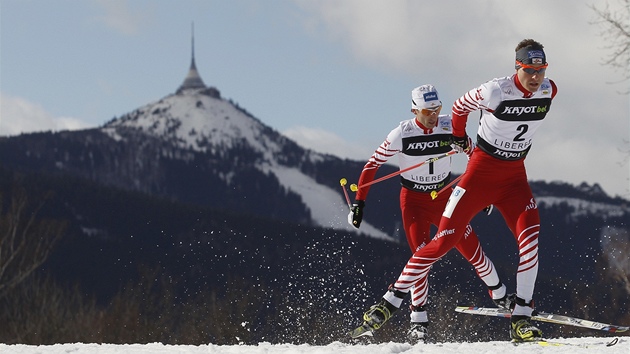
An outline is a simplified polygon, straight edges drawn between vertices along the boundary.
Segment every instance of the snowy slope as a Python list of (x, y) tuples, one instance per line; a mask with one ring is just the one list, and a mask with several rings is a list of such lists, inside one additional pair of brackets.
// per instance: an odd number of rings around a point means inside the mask
[[(341, 229), (349, 231), (356, 231), (356, 229), (348, 224), (347, 220), (348, 208), (344, 198), (340, 198), (339, 194), (327, 187), (317, 184), (317, 182), (297, 169), (277, 165), (273, 166), (263, 167), (277, 176), (283, 185), (301, 195), (302, 199), (310, 209), (313, 218), (319, 226), (336, 229)], [(363, 222), (360, 231), (373, 237), (378, 238), (392, 240), (390, 236), (375, 228), (368, 223)]]
[[(235, 147), (246, 146), (261, 155), (255, 167), (267, 174), (274, 174), (282, 185), (300, 196), (311, 212), (312, 221), (317, 225), (324, 227), (368, 234), (370, 236), (383, 239), (393, 239), (367, 222), (363, 223), (360, 231), (350, 226), (346, 220), (348, 212), (346, 202), (339, 192), (320, 184), (296, 167), (283, 164), (279, 158), (288, 139), (275, 131), (232, 103), (221, 98), (208, 95), (199, 90), (188, 90), (182, 93), (170, 95), (158, 101), (145, 105), (106, 124), (102, 130), (117, 141), (123, 139), (117, 130), (128, 128), (138, 129), (146, 134), (157, 137), (182, 149), (189, 149), (214, 155)], [(316, 161), (324, 158), (322, 154), (304, 150), (304, 158)], [(228, 175), (223, 176), (224, 180), (230, 179)]]
[[(556, 353), (573, 354), (578, 353), (601, 354), (625, 354), (630, 353), (630, 339), (626, 337), (620, 337), (620, 342), (616, 345), (608, 348), (604, 345), (613, 338), (584, 337), (586, 338), (557, 339), (556, 341), (573, 344), (561, 346), (547, 347), (531, 344), (526, 344), (515, 346), (508, 342), (446, 343), (410, 345), (403, 343), (390, 343), (363, 345), (352, 345), (335, 342), (328, 345), (319, 346), (304, 344), (279, 344), (261, 343), (255, 346), (239, 345), (215, 345), (211, 344), (198, 346), (190, 345), (165, 345), (158, 343), (113, 345), (115, 344), (58, 344), (47, 346), (6, 345), (0, 343), (0, 352), (4, 354), (124, 354), (199, 354), (203, 353), (224, 354), (327, 354), (331, 353), (342, 354), (414, 354), (418, 353), (427, 354), (449, 354), (473, 353), (498, 354), (510, 353), (543, 354)], [(586, 349), (576, 345), (587, 345)]]

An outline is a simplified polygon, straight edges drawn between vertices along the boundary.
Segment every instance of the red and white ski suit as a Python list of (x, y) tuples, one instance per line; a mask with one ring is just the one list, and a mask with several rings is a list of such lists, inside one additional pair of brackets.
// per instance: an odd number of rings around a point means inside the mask
[[(448, 193), (440, 193), (434, 200), (429, 193), (442, 189), (449, 182), (451, 173), (451, 157), (447, 157), (402, 173), (401, 178), (400, 205), (405, 233), (412, 253), (421, 249), (431, 241), (430, 228), (431, 224), (438, 226), (443, 211), (448, 200)], [(439, 116), (435, 127), (431, 129), (426, 128), (414, 118), (403, 122), (389, 133), (385, 140), (374, 153), (365, 166), (359, 179), (359, 185), (371, 182), (374, 178), (379, 167), (393, 156), (398, 155), (401, 170), (453, 150), (450, 143), (452, 131), (451, 118), (447, 115)], [(480, 278), (489, 286), (495, 286), (500, 283), (494, 264), (484, 253), (477, 237), (470, 226), (466, 224), (466, 235), (455, 246), (467, 261), (472, 264)], [(425, 305), (428, 291), (426, 276), (412, 291), (412, 305)], [(365, 200), (370, 186), (357, 190), (356, 200)]]
[[(470, 228), (468, 224), (475, 214), (492, 203), (501, 213), (517, 241), (520, 258), (517, 273), (517, 296), (528, 302), (532, 299), (538, 268), (538, 237), (540, 225), (538, 209), (527, 180), (524, 159), (531, 146), (533, 136), (545, 117), (557, 90), (554, 82), (546, 78), (535, 93), (528, 92), (518, 81), (517, 75), (492, 80), (470, 91), (456, 101), (453, 107), (453, 136), (464, 136), (468, 113), (477, 110), (483, 111), (477, 136), (477, 145), (468, 163), (463, 177), (453, 191), (442, 216), (436, 236), (429, 244), (415, 252), (394, 285), (395, 290), (408, 292), (412, 286), (424, 288), (430, 266), (459, 244)], [(385, 299), (400, 303), (387, 293)]]

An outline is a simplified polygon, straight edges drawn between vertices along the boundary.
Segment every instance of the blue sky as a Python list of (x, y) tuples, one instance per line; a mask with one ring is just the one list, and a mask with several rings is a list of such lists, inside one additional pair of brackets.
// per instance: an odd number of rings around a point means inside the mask
[[(447, 113), (453, 101), (470, 89), (490, 79), (513, 74), (514, 47), (522, 38), (534, 38), (544, 44), (550, 65), (547, 74), (559, 85), (558, 95), (526, 161), (530, 180), (599, 183), (608, 194), (630, 197), (630, 165), (628, 158), (630, 131), (630, 113), (629, 82), (620, 80), (624, 74), (602, 64), (610, 53), (590, 5), (620, 7), (619, 0), (529, 0), (428, 1), (414, 0), (219, 0), (0, 0), (0, 136), (42, 130), (59, 130), (101, 126), (109, 120), (175, 92), (187, 73), (191, 52), (191, 25), (194, 21), (196, 65), (203, 80), (268, 125), (311, 149), (364, 161), (399, 121), (410, 118), (410, 91), (421, 84), (432, 83), (438, 88)], [(467, 132), (475, 136), (476, 121), (471, 117)], [(463, 171), (465, 161), (456, 161), (456, 170)]]

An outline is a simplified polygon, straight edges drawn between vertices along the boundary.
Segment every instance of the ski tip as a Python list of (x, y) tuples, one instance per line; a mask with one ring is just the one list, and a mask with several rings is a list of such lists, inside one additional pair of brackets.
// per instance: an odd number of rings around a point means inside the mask
[(617, 344), (619, 340), (618, 338), (614, 338), (611, 342), (607, 343), (606, 346), (609, 347), (613, 346)]

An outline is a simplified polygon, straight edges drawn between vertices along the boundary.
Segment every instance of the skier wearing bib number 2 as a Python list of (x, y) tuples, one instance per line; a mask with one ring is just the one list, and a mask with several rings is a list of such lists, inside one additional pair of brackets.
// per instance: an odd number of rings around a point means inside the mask
[(430, 267), (456, 245), (464, 235), (469, 221), (481, 210), (491, 204), (500, 211), (507, 225), (515, 237), (519, 253), (519, 263), (516, 276), (516, 292), (494, 302), (499, 306), (510, 309), (512, 313), (509, 333), (513, 341), (528, 341), (542, 337), (542, 331), (530, 323), (534, 308), (533, 295), (538, 269), (538, 237), (540, 226), (539, 213), (528, 182), (524, 161), (532, 143), (533, 136), (542, 123), (557, 92), (556, 84), (544, 75), (548, 65), (542, 44), (531, 39), (525, 39), (516, 46), (515, 75), (494, 79), (466, 93), (455, 102), (452, 109), (453, 141), (464, 150), (471, 149), (465, 129), (469, 113), (480, 109), (482, 113), (477, 134), (477, 145), (468, 163), (463, 177), (452, 193), (442, 216), (436, 236), (424, 247), (415, 252), (396, 281), (385, 294), (380, 302), (369, 309), (364, 315), (364, 326), (376, 329), (383, 325), (400, 306), (402, 301), (412, 288), (425, 285)]

